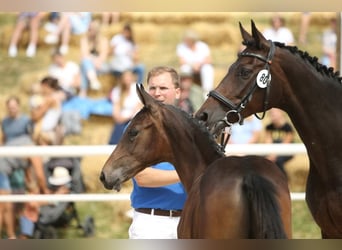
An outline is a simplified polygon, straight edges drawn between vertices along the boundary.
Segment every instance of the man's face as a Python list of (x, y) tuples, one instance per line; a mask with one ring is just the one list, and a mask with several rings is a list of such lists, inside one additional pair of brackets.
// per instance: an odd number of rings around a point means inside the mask
[(176, 101), (176, 99), (179, 99), (180, 95), (180, 88), (175, 88), (170, 73), (166, 72), (159, 75), (151, 77), (148, 82), (148, 91), (151, 96), (157, 100), (166, 104), (169, 104), (174, 105)]

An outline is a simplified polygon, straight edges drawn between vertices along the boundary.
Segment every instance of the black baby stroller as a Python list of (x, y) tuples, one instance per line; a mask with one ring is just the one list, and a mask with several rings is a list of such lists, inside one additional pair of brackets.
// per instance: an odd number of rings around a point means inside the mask
[[(74, 202), (58, 202), (54, 204), (41, 206), (39, 218), (35, 225), (34, 238), (39, 239), (49, 239), (58, 238), (58, 228), (65, 228), (69, 226), (73, 220), (76, 220), (76, 228), (83, 230), (83, 237), (90, 237), (94, 235), (94, 230), (95, 228), (93, 216), (87, 216), (82, 224), (77, 212), (76, 207)], [(55, 168), (65, 167), (69, 172), (68, 177), (72, 180), (68, 183), (71, 193), (81, 193), (85, 191), (85, 188), (80, 168), (80, 158), (51, 158), (44, 166), (46, 176), (48, 181), (51, 176)], [(48, 182), (50, 189), (55, 188)]]

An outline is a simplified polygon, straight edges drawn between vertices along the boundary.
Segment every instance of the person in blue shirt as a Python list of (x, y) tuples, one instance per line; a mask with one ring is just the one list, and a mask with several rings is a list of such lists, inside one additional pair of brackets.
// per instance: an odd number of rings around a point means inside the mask
[[(177, 228), (182, 210), (186, 199), (186, 193), (184, 188), (173, 165), (167, 162), (163, 162), (152, 166), (148, 167), (136, 175), (133, 179), (133, 190), (131, 194), (131, 204), (134, 209), (132, 224), (129, 229), (129, 239), (173, 239), (177, 238)], [(173, 68), (161, 66), (153, 68), (148, 74), (147, 79), (147, 88), (150, 95), (157, 100), (167, 104), (175, 105), (180, 95), (179, 78), (178, 74)]]

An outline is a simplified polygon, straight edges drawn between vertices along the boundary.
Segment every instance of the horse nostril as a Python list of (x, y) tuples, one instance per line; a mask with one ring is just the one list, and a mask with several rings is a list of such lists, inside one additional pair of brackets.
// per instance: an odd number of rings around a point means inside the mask
[(103, 172), (102, 171), (99, 178), (101, 182), (104, 182), (105, 180), (105, 176)]

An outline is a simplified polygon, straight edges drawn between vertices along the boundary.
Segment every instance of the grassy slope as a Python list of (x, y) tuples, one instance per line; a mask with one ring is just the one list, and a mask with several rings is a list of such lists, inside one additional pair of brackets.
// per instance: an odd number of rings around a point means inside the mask
[[(175, 46), (179, 41), (184, 29), (190, 27), (196, 29), (211, 46), (215, 67), (215, 80), (216, 84), (223, 77), (229, 65), (235, 60), (236, 52), (240, 43), (240, 36), (237, 24), (240, 20), (248, 31), (252, 18), (261, 30), (267, 26), (270, 13), (190, 13), (186, 15), (182, 13), (124, 13), (121, 20), (133, 22), (137, 41), (140, 47), (142, 59), (148, 69), (155, 65), (163, 64), (177, 67), (177, 60), (175, 56)], [(2, 13), (0, 17), (0, 64), (1, 84), (0, 102), (3, 103), (10, 94), (16, 94), (20, 96), (24, 105), (27, 104), (29, 94), (28, 90), (31, 84), (37, 81), (45, 74), (49, 59), (50, 47), (43, 44), (41, 38), (37, 55), (34, 59), (28, 59), (24, 56), (25, 46), (21, 44), (19, 55), (16, 59), (7, 57), (7, 47), (12, 25), (15, 19), (12, 14)], [(82, 218), (89, 214), (94, 214), (97, 226), (96, 238), (126, 238), (129, 220), (124, 214), (129, 208), (129, 202), (118, 202), (116, 203), (79, 203), (78, 207)], [(98, 117), (91, 117), (90, 121), (85, 121), (82, 134), (78, 136), (72, 136), (67, 139), (66, 144), (106, 144), (112, 125), (110, 120)], [(294, 238), (319, 238), (319, 233), (318, 229), (314, 224), (304, 202), (293, 202), (293, 212)], [(106, 157), (84, 157), (82, 163), (82, 169), (89, 192), (106, 192), (98, 180), (98, 174)], [(321, 53), (320, 42), (320, 37), (322, 30), (326, 26), (329, 13), (314, 13), (308, 36), (309, 43), (300, 48), (319, 57)], [(285, 14), (289, 26), (295, 34), (298, 38), (300, 14), (296, 13)], [(68, 58), (78, 61), (80, 56), (74, 39)], [(293, 189), (301, 192), (304, 188), (305, 172), (300, 176), (301, 180), (299, 187), (291, 183)], [(80, 237), (68, 229), (65, 237)], [(113, 34), (120, 26), (114, 26), (108, 30), (108, 34)], [(127, 192), (131, 191), (129, 182), (125, 188)], [(0, 109), (0, 117), (4, 117), (4, 109)], [(27, 111), (26, 105), (23, 111)]]

